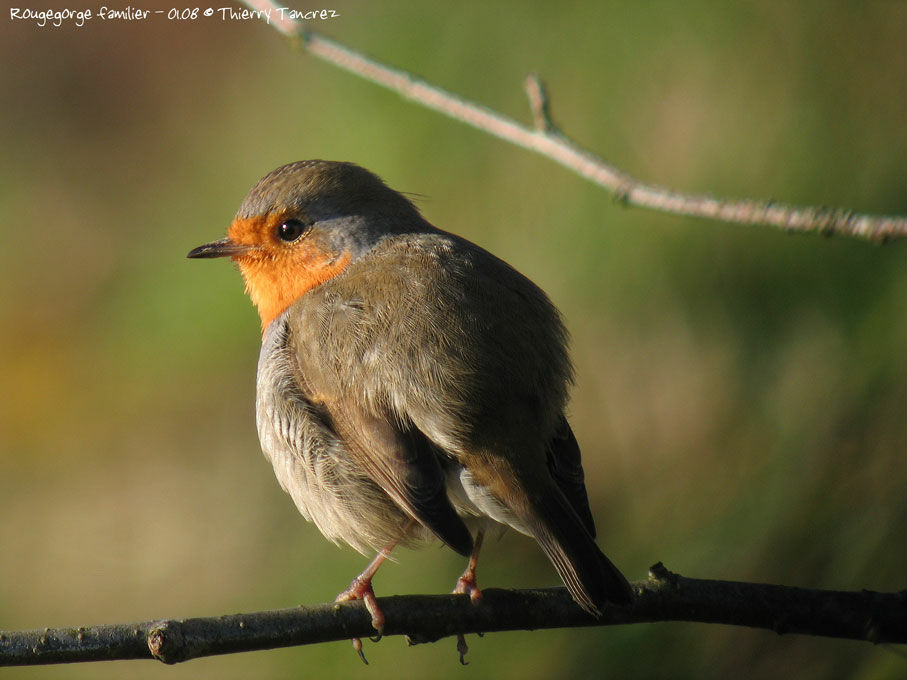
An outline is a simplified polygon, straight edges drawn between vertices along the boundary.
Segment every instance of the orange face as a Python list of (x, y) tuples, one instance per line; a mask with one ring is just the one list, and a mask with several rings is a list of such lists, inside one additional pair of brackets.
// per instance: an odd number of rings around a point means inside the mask
[(316, 229), (309, 229), (290, 242), (278, 236), (280, 227), (292, 218), (289, 213), (280, 212), (257, 217), (234, 220), (228, 230), (228, 238), (233, 244), (246, 247), (230, 255), (239, 267), (246, 284), (246, 290), (259, 312), (263, 329), (308, 290), (341, 273), (351, 261), (350, 251), (335, 252), (329, 249), (325, 236)]

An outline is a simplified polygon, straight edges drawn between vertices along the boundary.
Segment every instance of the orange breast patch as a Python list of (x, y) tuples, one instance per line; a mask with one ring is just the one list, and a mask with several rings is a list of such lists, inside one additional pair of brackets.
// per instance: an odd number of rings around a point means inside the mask
[(324, 253), (313, 248), (299, 248), (291, 257), (280, 258), (243, 257), (236, 259), (246, 282), (247, 291), (257, 308), (260, 316), (263, 330), (278, 316), (300, 297), (308, 291), (341, 273), (350, 264), (351, 258), (350, 252), (345, 252), (339, 256)]
[(282, 242), (275, 235), (277, 227), (286, 217), (286, 213), (275, 212), (267, 215), (234, 220), (228, 231), (229, 239), (253, 247), (249, 250), (233, 257), (245, 280), (247, 292), (259, 311), (263, 329), (306, 292), (341, 273), (351, 262), (351, 252), (339, 252), (330, 250), (324, 234), (315, 229), (303, 236), (299, 241), (291, 243)]

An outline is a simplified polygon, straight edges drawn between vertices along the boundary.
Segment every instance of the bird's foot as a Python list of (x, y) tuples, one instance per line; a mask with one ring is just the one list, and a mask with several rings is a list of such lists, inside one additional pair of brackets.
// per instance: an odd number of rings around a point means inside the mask
[(474, 605), (482, 598), (482, 593), (477, 584), (475, 569), (469, 566), (458, 579), (452, 594), (468, 594), (471, 600)]
[[(370, 638), (373, 642), (377, 642), (382, 638), (385, 621), (385, 617), (379, 606), (370, 579), (361, 575), (355, 578), (348, 589), (342, 592), (335, 598), (335, 602), (362, 600), (371, 616), (373, 628), (377, 631), (377, 635)], [(362, 643), (360, 638), (356, 637), (351, 639), (353, 647), (363, 662), (369, 664), (362, 649)]]
[[(467, 594), (472, 604), (476, 604), (482, 599), (482, 592), (477, 585), (476, 574), (477, 563), (485, 532), (481, 529), (476, 536), (474, 547), (468, 563), (467, 567), (458, 579), (452, 594)], [(463, 634), (457, 634), (457, 650), (459, 654), (460, 663), (464, 666), (468, 664), (465, 657), (469, 649)]]
[[(475, 570), (475, 566), (471, 563), (457, 581), (452, 594), (467, 594), (473, 604), (477, 604), (482, 598), (482, 593), (477, 584)], [(457, 634), (457, 650), (460, 662), (464, 666), (469, 664), (465, 659), (469, 649), (464, 634)]]

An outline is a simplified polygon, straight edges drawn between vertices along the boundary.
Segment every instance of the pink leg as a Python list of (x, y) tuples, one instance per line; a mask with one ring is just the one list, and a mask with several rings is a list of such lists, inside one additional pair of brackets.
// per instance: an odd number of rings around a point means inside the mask
[[(372, 640), (376, 642), (381, 639), (385, 622), (385, 618), (377, 602), (371, 582), (375, 574), (381, 565), (388, 557), (400, 539), (398, 538), (383, 548), (369, 564), (362, 573), (353, 579), (349, 588), (342, 592), (335, 598), (335, 602), (350, 601), (361, 599), (372, 617), (372, 625), (378, 633)], [(362, 649), (362, 643), (360, 638), (356, 637), (351, 640), (354, 648), (364, 663), (368, 663)], [(414, 523), (411, 519), (406, 525), (401, 533), (401, 537), (407, 533)]]
[[(484, 537), (484, 530), (479, 530), (476, 536), (473, 550), (466, 569), (458, 579), (455, 587), (452, 592), (455, 594), (468, 594), (473, 604), (478, 603), (482, 596), (481, 590), (478, 587), (476, 579), (476, 569), (479, 556)], [(464, 658), (468, 652), (468, 647), (464, 634), (457, 634), (457, 650), (459, 654), (461, 665), (468, 665)]]
[(478, 587), (476, 579), (476, 568), (484, 536), (484, 530), (479, 530), (476, 536), (473, 550), (466, 569), (458, 579), (455, 588), (452, 592), (455, 594), (468, 594), (474, 604), (483, 597), (481, 591)]

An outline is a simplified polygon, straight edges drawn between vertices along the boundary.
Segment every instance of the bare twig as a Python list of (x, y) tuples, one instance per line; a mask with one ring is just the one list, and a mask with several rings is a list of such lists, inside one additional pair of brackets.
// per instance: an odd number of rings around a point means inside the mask
[[(579, 609), (565, 589), (515, 590), (486, 589), (478, 605), (462, 595), (379, 597), (379, 604), (386, 617), (385, 635), (408, 635), (411, 641), (427, 642), (462, 633), (600, 626), (661, 621), (691, 621), (745, 626), (772, 630), (780, 634), (793, 633), (891, 643), (907, 643), (907, 592), (893, 593), (824, 591), (781, 586), (684, 578), (672, 573), (659, 563), (650, 569), (648, 581), (636, 583), (637, 600), (628, 607), (607, 608), (600, 620)], [(0, 633), (0, 666), (46, 664), (101, 660), (155, 658), (169, 664), (205, 656), (341, 640), (372, 635), (371, 616), (361, 601), (226, 616)]]
[(557, 129), (551, 118), (550, 111), (550, 106), (545, 86), (538, 75), (533, 73), (528, 76), (523, 84), (529, 100), (530, 110), (533, 116), (534, 125), (536, 130), (548, 133), (555, 132)]
[(547, 157), (613, 192), (620, 202), (670, 213), (714, 219), (741, 224), (774, 226), (788, 231), (817, 232), (826, 235), (844, 235), (879, 241), (907, 237), (907, 217), (860, 214), (842, 208), (800, 207), (780, 204), (773, 201), (727, 200), (704, 195), (694, 195), (643, 182), (629, 175), (572, 141), (555, 127), (551, 120), (548, 101), (540, 81), (536, 76), (530, 76), (526, 85), (536, 129), (530, 129), (510, 118), (429, 84), (410, 73), (390, 67), (305, 28), (303, 24), (278, 11), (278, 5), (271, 0), (242, 0), (250, 8), (268, 13), (270, 25), (285, 35), (294, 39), (307, 53), (398, 93), (402, 96), (512, 143)]

